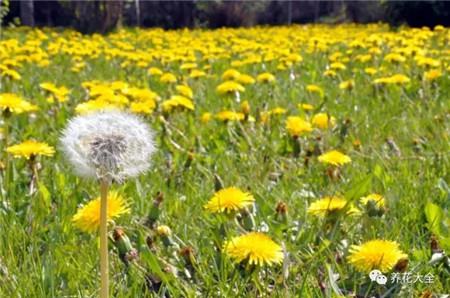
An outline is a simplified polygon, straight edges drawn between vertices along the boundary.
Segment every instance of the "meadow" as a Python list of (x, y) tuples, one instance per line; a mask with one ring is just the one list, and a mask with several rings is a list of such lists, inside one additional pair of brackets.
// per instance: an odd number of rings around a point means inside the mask
[[(1, 173), (0, 236), (0, 297), (97, 297), (99, 293), (98, 208), (82, 209), (100, 195), (97, 181), (76, 176), (58, 141), (70, 118), (114, 109), (136, 114), (153, 128), (156, 148), (149, 171), (135, 179), (113, 184), (109, 200), (118, 202), (109, 217), (110, 297), (442, 297), (450, 292), (450, 200), (449, 151), (450, 31), (446, 28), (392, 28), (382, 24), (360, 25), (347, 24), (202, 30), (122, 29), (107, 35), (84, 35), (68, 29), (2, 28), (0, 44)], [(371, 279), (370, 272), (375, 269), (388, 280)]]

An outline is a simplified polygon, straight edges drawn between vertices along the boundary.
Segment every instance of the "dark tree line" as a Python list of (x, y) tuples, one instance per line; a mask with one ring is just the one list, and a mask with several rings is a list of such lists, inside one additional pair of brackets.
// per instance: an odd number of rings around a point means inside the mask
[(410, 1), (406, 2), (396, 1), (288, 1), (277, 0), (267, 1), (204, 1), (200, 0), (182, 1), (158, 1), (124, 0), (111, 1), (103, 0), (66, 1), (0, 0), (2, 9), (7, 13), (0, 14), (3, 24), (18, 23), (19, 19), (21, 24), (31, 26), (51, 26), (72, 27), (84, 33), (107, 32), (121, 25), (129, 26), (160, 27), (169, 29), (178, 28), (208, 27), (212, 28), (223, 27), (249, 26), (261, 24), (275, 25), (297, 23), (324, 22), (329, 23), (352, 22), (366, 23), (380, 21), (388, 22), (394, 25), (407, 24), (414, 26), (450, 25), (450, 2), (444, 1)]

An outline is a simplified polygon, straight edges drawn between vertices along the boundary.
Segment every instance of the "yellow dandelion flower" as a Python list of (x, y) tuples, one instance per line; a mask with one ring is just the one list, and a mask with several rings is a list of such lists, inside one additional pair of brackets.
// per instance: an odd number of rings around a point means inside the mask
[[(99, 228), (100, 222), (100, 204), (101, 198), (99, 197), (92, 200), (88, 203), (78, 209), (77, 213), (73, 216), (72, 220), (75, 226), (81, 230), (85, 232), (92, 233), (96, 232)], [(123, 214), (126, 214), (130, 212), (130, 210), (126, 202), (123, 197), (116, 192), (112, 191), (108, 195), (107, 202), (107, 220), (111, 221)]]
[(373, 74), (377, 73), (377, 69), (372, 67), (368, 67), (364, 69), (364, 72), (369, 75), (375, 75)]
[(12, 69), (0, 69), (0, 72), (1, 76), (8, 77), (9, 77), (14, 80), (19, 80), (21, 79), (21, 75), (16, 71)]
[(155, 76), (159, 76), (163, 74), (163, 71), (158, 68), (154, 67), (150, 67), (152, 68), (149, 68), (147, 72), (148, 72), (149, 75)]
[(111, 103), (104, 100), (100, 100), (96, 99), (97, 100), (91, 100), (78, 104), (75, 108), (75, 112), (78, 114), (87, 114), (96, 111), (100, 110), (121, 109), (121, 106), (116, 104)]
[(343, 63), (339, 62), (335, 62), (330, 64), (330, 69), (335, 70), (345, 70), (346, 68), (346, 67)]
[(320, 95), (322, 97), (324, 96), (324, 92), (322, 88), (316, 85), (311, 84), (306, 86), (306, 90), (311, 93), (316, 93)]
[(275, 80), (275, 76), (270, 73), (266, 72), (267, 73), (263, 73), (257, 76), (257, 81), (260, 82), (267, 83), (274, 82)]
[(32, 140), (28, 140), (24, 142), (16, 145), (11, 146), (6, 149), (7, 152), (12, 154), (17, 158), (24, 157), (29, 160), (30, 158), (38, 155), (53, 156), (55, 152), (54, 148), (46, 143), (39, 142)]
[(340, 166), (351, 162), (351, 158), (348, 156), (336, 150), (332, 150), (319, 156), (318, 159), (320, 162), (333, 165), (336, 166)]
[(227, 255), (231, 257), (235, 262), (239, 263), (243, 261), (247, 261), (251, 265), (261, 266), (266, 265), (270, 266), (273, 264), (278, 264), (282, 263), (284, 255), (281, 246), (274, 242), (271, 238), (264, 234), (259, 232), (251, 232), (244, 235), (235, 237), (225, 243), (223, 249)]
[(19, 96), (15, 94), (11, 93), (1, 93), (0, 96), (0, 109), (6, 111), (6, 110), (13, 113), (19, 114), (19, 113), (35, 111), (38, 109), (37, 106), (32, 104), (25, 100), (24, 100)]
[(309, 205), (307, 213), (322, 217), (324, 217), (338, 212), (345, 211), (347, 215), (353, 215), (361, 212), (351, 204), (345, 199), (340, 197), (333, 196), (331, 197), (325, 197), (314, 202)]
[(384, 273), (388, 272), (401, 260), (407, 259), (409, 256), (399, 249), (399, 245), (396, 241), (380, 240), (377, 239), (366, 242), (361, 245), (352, 245), (349, 250), (350, 254), (348, 257), (348, 261), (359, 271), (367, 273), (373, 270), (379, 270)]
[(314, 106), (310, 104), (302, 103), (304, 104), (299, 104), (298, 107), (300, 109), (302, 109), (306, 111), (310, 111), (314, 109)]
[(226, 111), (222, 111), (216, 114), (216, 118), (222, 121), (241, 121), (245, 119), (245, 114), (244, 114), (240, 112), (236, 112), (228, 110), (224, 110)]
[(231, 80), (237, 80), (241, 74), (240, 73), (240, 72), (234, 69), (227, 69), (222, 75), (222, 80), (226, 81)]
[(212, 114), (208, 112), (206, 112), (202, 114), (201, 117), (201, 121), (202, 123), (206, 123), (210, 121), (212, 117)]
[(343, 90), (349, 90), (353, 89), (355, 84), (354, 80), (346, 80), (348, 81), (344, 81), (339, 84), (339, 88)]
[(213, 196), (204, 207), (209, 211), (213, 213), (218, 213), (223, 212), (227, 213), (237, 211), (253, 204), (254, 198), (250, 193), (241, 191), (241, 190), (235, 187), (231, 187), (222, 189), (217, 192)]
[(193, 98), (193, 93), (192, 89), (188, 86), (186, 85), (177, 85), (175, 88), (178, 92), (179, 93), (183, 96), (188, 98), (191, 99)]
[(287, 128), (289, 134), (294, 137), (297, 137), (301, 135), (312, 131), (312, 127), (310, 123), (297, 116), (291, 116), (287, 118), (286, 123), (286, 130)]
[(241, 84), (247, 85), (255, 83), (255, 79), (251, 76), (246, 74), (240, 74), (237, 79), (237, 82)]
[(154, 110), (156, 106), (155, 102), (152, 100), (147, 100), (149, 101), (139, 102), (132, 102), (130, 105), (130, 111), (134, 113), (151, 114)]
[(189, 77), (195, 79), (206, 76), (206, 73), (203, 71), (195, 69), (194, 69), (190, 72)]
[(225, 94), (237, 92), (244, 92), (245, 90), (245, 88), (240, 84), (236, 82), (232, 81), (227, 81), (217, 86), (217, 88), (216, 89), (219, 94)]
[(173, 109), (178, 107), (183, 108), (190, 110), (194, 110), (194, 104), (190, 99), (183, 96), (177, 95), (172, 95), (171, 98), (165, 101), (161, 104), (164, 111), (170, 111)]
[(326, 129), (329, 127), (334, 127), (335, 125), (336, 119), (332, 116), (327, 115), (329, 114), (323, 113), (319, 113), (314, 115), (311, 122), (312, 122), (313, 126), (317, 127), (321, 129)]
[(382, 195), (374, 193), (361, 198), (360, 201), (363, 205), (366, 205), (370, 202), (368, 201), (373, 201), (374, 203), (377, 207), (381, 207), (385, 206), (385, 199)]
[(429, 81), (433, 81), (437, 79), (442, 76), (442, 72), (441, 71), (436, 69), (431, 69), (433, 70), (426, 71), (424, 74), (424, 76), (425, 80)]
[(165, 83), (173, 83), (177, 82), (177, 79), (175, 75), (171, 73), (165, 73), (160, 76), (160, 82)]
[(171, 229), (166, 225), (159, 225), (158, 227), (157, 225), (156, 231), (159, 236), (170, 236), (172, 233)]

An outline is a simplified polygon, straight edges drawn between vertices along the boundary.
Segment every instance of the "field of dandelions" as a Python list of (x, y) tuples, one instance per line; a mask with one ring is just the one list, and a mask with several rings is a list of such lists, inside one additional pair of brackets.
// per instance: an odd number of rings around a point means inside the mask
[[(2, 30), (0, 44), (1, 174), (0, 229), (0, 297), (98, 297), (100, 290), (99, 243), (100, 177), (91, 167), (93, 160), (121, 170), (112, 176), (108, 194), (109, 297), (443, 297), (450, 292), (450, 201), (449, 150), (450, 32), (448, 28), (392, 28), (379, 24), (363, 25), (269, 27), (238, 29), (164, 31), (160, 29), (125, 29), (106, 35), (83, 35), (71, 30), (15, 28)], [(97, 147), (108, 147), (113, 157), (104, 157)], [(77, 134), (90, 135), (78, 143)], [(84, 146), (95, 148), (84, 155)]]

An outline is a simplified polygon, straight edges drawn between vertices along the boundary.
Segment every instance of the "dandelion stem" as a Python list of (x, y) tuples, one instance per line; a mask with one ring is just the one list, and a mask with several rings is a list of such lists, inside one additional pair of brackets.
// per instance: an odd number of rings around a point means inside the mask
[(100, 219), (100, 258), (101, 280), (101, 298), (109, 298), (109, 290), (108, 255), (108, 248), (107, 225), (107, 202), (108, 188), (109, 184), (106, 179), (101, 179), (100, 182), (101, 202)]

